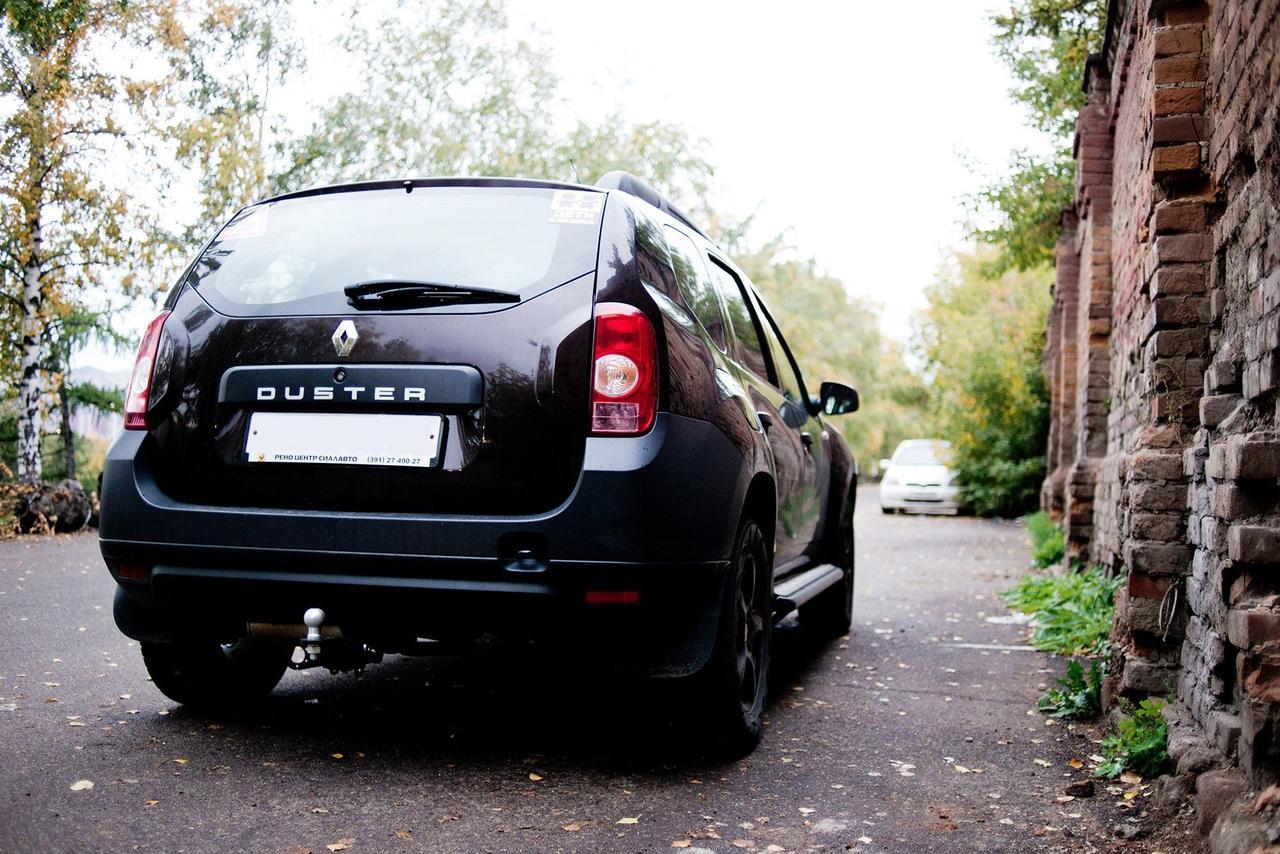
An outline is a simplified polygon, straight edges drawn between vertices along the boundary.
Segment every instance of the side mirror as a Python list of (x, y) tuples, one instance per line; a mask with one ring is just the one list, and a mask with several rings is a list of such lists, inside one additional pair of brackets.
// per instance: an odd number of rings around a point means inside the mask
[(822, 382), (820, 388), (821, 411), (827, 415), (840, 415), (856, 411), (859, 407), (859, 396), (856, 390), (849, 386), (835, 382)]
[(879, 470), (881, 473), (885, 472), (889, 468), (891, 464), (891, 459), (884, 458), (879, 460)]

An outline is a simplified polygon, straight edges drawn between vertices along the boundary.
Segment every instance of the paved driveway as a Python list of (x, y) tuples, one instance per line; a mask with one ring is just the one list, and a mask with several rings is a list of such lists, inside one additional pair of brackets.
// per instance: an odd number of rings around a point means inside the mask
[[(391, 659), (360, 677), (291, 672), (261, 712), (239, 720), (191, 715), (164, 699), (147, 681), (137, 648), (117, 633), (110, 617), (112, 586), (90, 535), (0, 542), (0, 850), (7, 851), (383, 851), (844, 851), (1105, 850), (1120, 809), (1114, 796), (1058, 803), (1065, 783), (1087, 774), (1066, 765), (1097, 747), (1029, 710), (1061, 663), (1023, 647), (1023, 628), (986, 619), (1006, 615), (995, 595), (1025, 569), (1028, 547), (1018, 524), (969, 518), (882, 517), (871, 489), (859, 495), (856, 628), (844, 642), (816, 643), (789, 621), (776, 635), (775, 673), (764, 744), (745, 761), (725, 764), (706, 757), (676, 729), (662, 695), (535, 659), (496, 642), (462, 658)], [(1127, 806), (1135, 816), (1143, 810), (1141, 797)]]

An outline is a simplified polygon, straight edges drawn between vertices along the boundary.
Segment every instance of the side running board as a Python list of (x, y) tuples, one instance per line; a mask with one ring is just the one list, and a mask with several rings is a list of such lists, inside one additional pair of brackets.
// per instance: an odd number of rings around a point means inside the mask
[(775, 584), (775, 597), (774, 620), (780, 620), (843, 578), (844, 570), (831, 564), (820, 564)]

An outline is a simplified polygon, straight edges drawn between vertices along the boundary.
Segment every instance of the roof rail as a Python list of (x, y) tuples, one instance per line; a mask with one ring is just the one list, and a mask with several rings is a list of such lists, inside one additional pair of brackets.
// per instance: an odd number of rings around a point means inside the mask
[(676, 219), (705, 239), (712, 240), (680, 210), (650, 184), (637, 176), (622, 170), (614, 170), (604, 174), (594, 183), (597, 188), (616, 190), (634, 196), (652, 205)]

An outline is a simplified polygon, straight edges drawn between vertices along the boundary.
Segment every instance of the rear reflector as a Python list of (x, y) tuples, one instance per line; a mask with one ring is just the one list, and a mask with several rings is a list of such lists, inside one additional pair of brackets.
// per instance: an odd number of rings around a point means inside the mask
[(627, 590), (588, 590), (585, 594), (585, 604), (638, 604), (640, 597), (639, 591)]
[(599, 303), (595, 309), (595, 334), (592, 389), (592, 432), (601, 435), (635, 435), (647, 431), (653, 424), (657, 402), (657, 351), (654, 330), (648, 318), (636, 307), (620, 303)]
[(163, 326), (170, 314), (170, 310), (164, 310), (148, 324), (140, 344), (125, 400), (124, 428), (132, 430), (147, 430), (146, 417), (153, 378), (153, 374)]
[(143, 581), (148, 579), (151, 570), (150, 566), (130, 564), (120, 564), (117, 569), (117, 573), (120, 578), (128, 580), (132, 580)]

